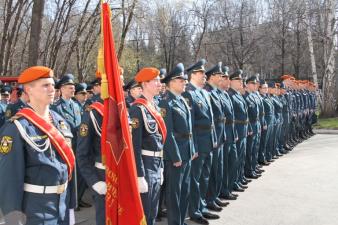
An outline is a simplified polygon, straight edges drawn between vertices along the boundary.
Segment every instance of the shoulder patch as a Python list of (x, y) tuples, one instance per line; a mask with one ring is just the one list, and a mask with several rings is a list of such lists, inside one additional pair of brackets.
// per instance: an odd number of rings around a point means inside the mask
[(160, 111), (160, 113), (163, 118), (167, 116), (166, 115), (167, 112), (165, 108), (161, 108)]
[(86, 137), (88, 134), (88, 125), (84, 123), (83, 122), (80, 126), (79, 131), (80, 136), (82, 137)]
[(130, 125), (131, 125), (133, 129), (135, 129), (139, 127), (139, 119), (137, 118), (132, 118), (131, 121)]
[(12, 114), (11, 110), (9, 109), (7, 109), (5, 113), (5, 117), (8, 118), (10, 118)]
[(67, 130), (68, 128), (65, 122), (66, 121), (60, 120), (59, 123), (61, 129), (63, 130)]
[(7, 154), (11, 151), (12, 147), (13, 141), (12, 137), (8, 136), (4, 136), (1, 138), (0, 145), (0, 153), (3, 154)]

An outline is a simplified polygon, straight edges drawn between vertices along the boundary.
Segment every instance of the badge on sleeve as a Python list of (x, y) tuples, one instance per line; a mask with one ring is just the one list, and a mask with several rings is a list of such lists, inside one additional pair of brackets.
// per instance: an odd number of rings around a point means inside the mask
[(80, 136), (85, 137), (88, 135), (88, 125), (83, 123), (82, 125), (81, 123), (79, 130)]
[(166, 117), (166, 109), (165, 108), (161, 108), (160, 111), (160, 113), (163, 118)]
[(7, 109), (5, 115), (6, 118), (10, 118), (12, 113), (10, 109)]
[(11, 151), (12, 147), (13, 140), (12, 137), (8, 136), (4, 136), (1, 138), (0, 147), (0, 153), (4, 154), (8, 154)]
[(131, 125), (133, 129), (135, 129), (139, 127), (139, 119), (137, 118), (132, 118), (131, 122), (130, 126)]

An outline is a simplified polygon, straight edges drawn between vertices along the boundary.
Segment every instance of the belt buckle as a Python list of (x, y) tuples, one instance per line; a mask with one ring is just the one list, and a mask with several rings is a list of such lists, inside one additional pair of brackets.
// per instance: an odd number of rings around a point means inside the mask
[(65, 184), (61, 184), (63, 185), (58, 185), (57, 188), (57, 194), (62, 194), (65, 190)]

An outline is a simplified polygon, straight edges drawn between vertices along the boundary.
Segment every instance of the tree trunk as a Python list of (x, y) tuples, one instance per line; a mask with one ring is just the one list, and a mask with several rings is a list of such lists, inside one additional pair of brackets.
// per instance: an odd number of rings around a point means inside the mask
[(40, 37), (42, 26), (42, 21), (45, 1), (43, 0), (34, 0), (32, 12), (31, 27), (30, 39), (29, 46), (29, 51), (28, 66), (32, 66), (37, 65), (39, 53), (39, 47)]
[(307, 30), (307, 38), (308, 42), (309, 50), (311, 65), (311, 69), (313, 81), (317, 86), (318, 84), (318, 80), (316, 68), (316, 64), (314, 52), (313, 45), (312, 33), (311, 28), (311, 23), (309, 15), (309, 11), (308, 7), (309, 7), (307, 4), (306, 9), (306, 13), (305, 13), (307, 24), (306, 28)]
[(335, 19), (335, 0), (328, 0), (324, 6), (327, 12), (326, 19), (326, 35), (324, 43), (324, 51), (325, 69), (323, 79), (323, 103), (321, 113), (321, 117), (331, 117), (335, 115), (335, 107), (336, 109), (335, 98), (335, 51), (334, 36), (335, 24), (336, 26)]

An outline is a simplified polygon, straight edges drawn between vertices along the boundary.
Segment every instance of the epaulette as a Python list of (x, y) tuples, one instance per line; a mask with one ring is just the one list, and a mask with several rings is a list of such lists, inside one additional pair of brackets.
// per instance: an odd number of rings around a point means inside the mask
[(14, 120), (16, 120), (20, 118), (21, 117), (23, 116), (20, 115), (16, 115), (12, 116), (9, 120), (10, 122), (14, 122)]

